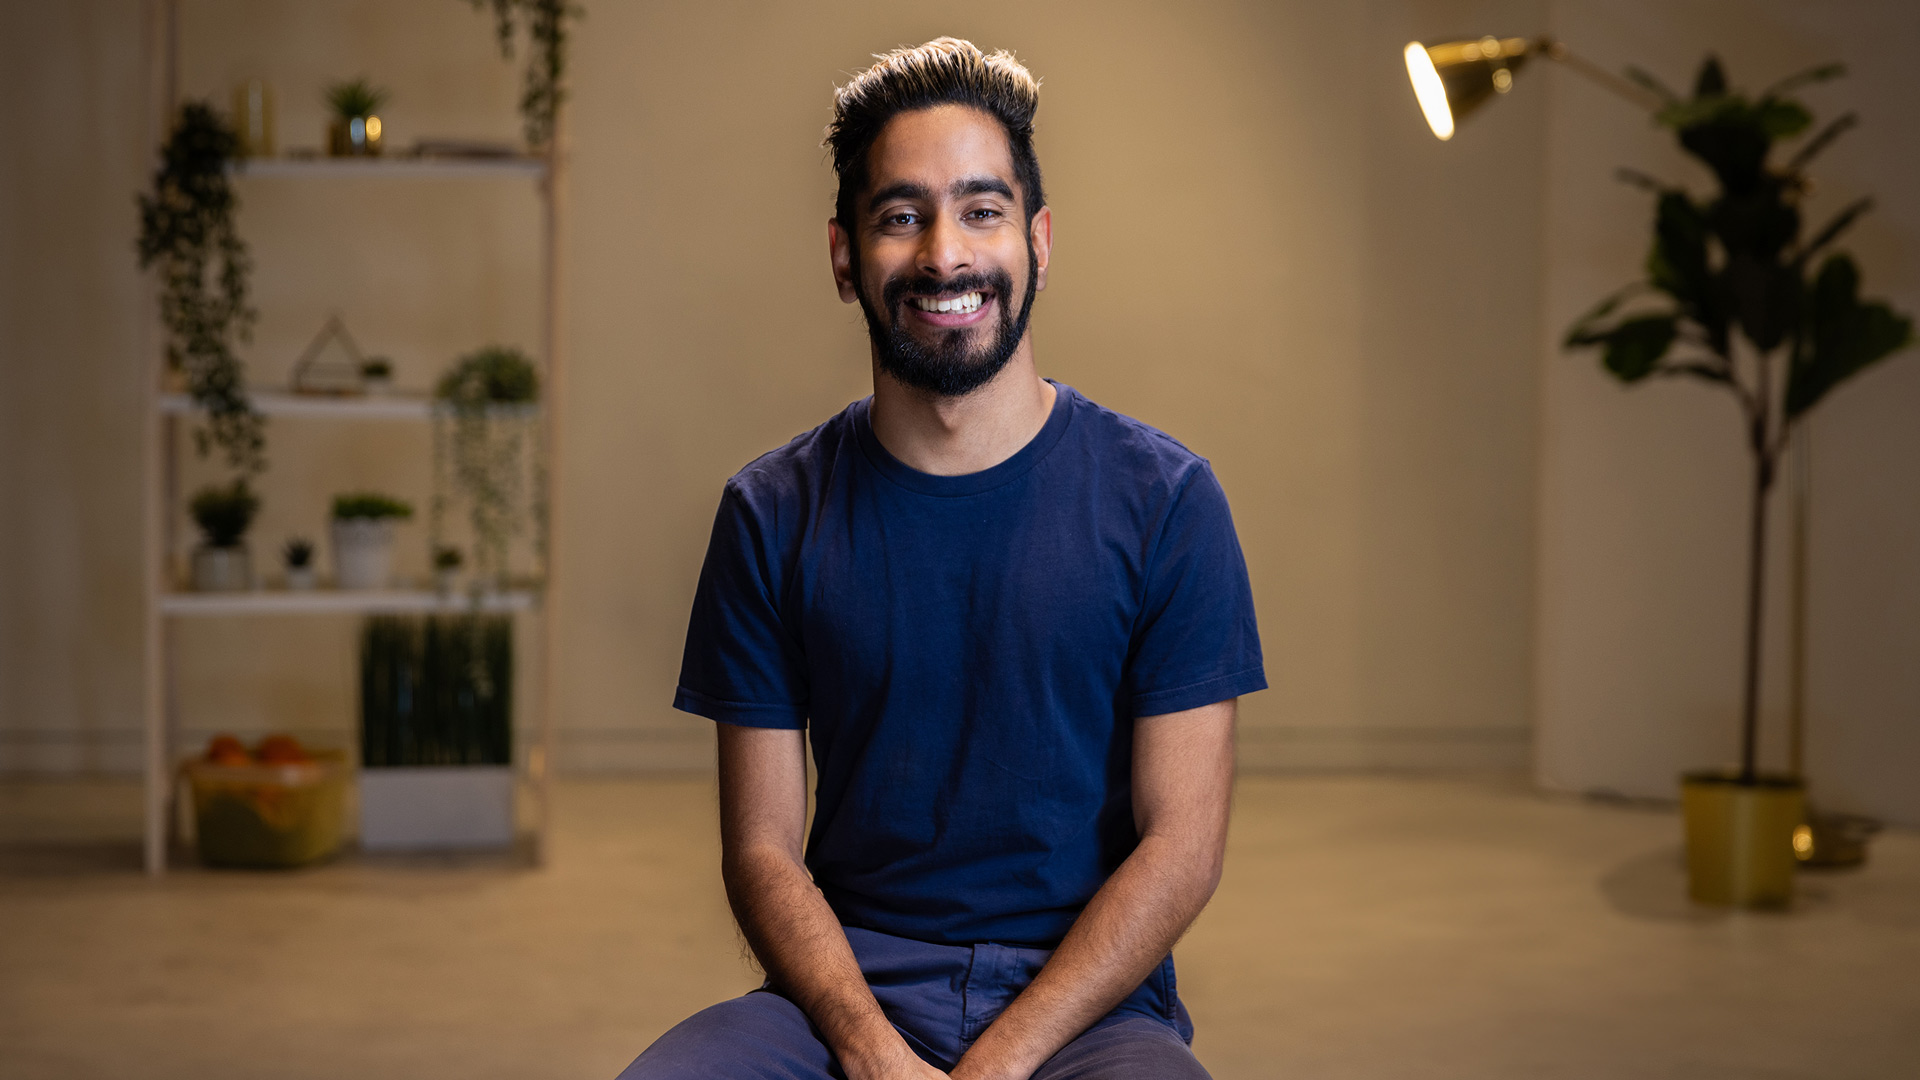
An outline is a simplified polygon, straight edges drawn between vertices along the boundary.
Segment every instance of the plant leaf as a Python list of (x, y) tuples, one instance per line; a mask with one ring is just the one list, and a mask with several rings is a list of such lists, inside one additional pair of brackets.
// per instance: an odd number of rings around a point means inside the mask
[(1656, 194), (1663, 193), (1671, 189), (1650, 174), (1628, 167), (1619, 167), (1615, 173), (1615, 178), (1622, 182)]
[(1707, 307), (1711, 278), (1707, 254), (1708, 225), (1704, 214), (1682, 191), (1666, 191), (1659, 197), (1656, 213), (1655, 243), (1647, 259), (1648, 280), (1656, 288), (1673, 297), (1688, 309), (1698, 310)]
[(1808, 342), (1790, 370), (1785, 412), (1789, 420), (1806, 412), (1834, 388), (1864, 369), (1913, 343), (1912, 321), (1880, 302), (1862, 302), (1858, 297), (1859, 273), (1851, 258), (1841, 253), (1827, 258), (1815, 280), (1808, 311)]
[(1846, 74), (1845, 64), (1838, 62), (1829, 62), (1799, 72), (1777, 81), (1763, 91), (1762, 97), (1776, 97), (1805, 85), (1827, 81)]
[(1570, 329), (1563, 341), (1563, 348), (1571, 349), (1599, 343), (1605, 336), (1606, 332), (1594, 332), (1593, 325), (1609, 316), (1627, 299), (1646, 290), (1647, 286), (1639, 281), (1623, 287), (1606, 297), (1578, 319)]
[(1863, 197), (1845, 207), (1804, 246), (1795, 260), (1796, 264), (1802, 265), (1822, 248), (1833, 241), (1859, 217), (1873, 207), (1872, 197)]
[(1764, 99), (1753, 108), (1761, 129), (1773, 140), (1792, 138), (1805, 130), (1812, 124), (1812, 117), (1806, 108), (1791, 100), (1775, 99)]
[(1603, 366), (1617, 378), (1626, 383), (1637, 382), (1654, 373), (1677, 336), (1677, 319), (1670, 315), (1636, 317), (1623, 321), (1604, 337), (1605, 347), (1602, 360)]
[(1789, 160), (1786, 170), (1791, 173), (1797, 173), (1809, 163), (1831, 143), (1858, 123), (1858, 115), (1850, 112), (1841, 116), (1829, 124), (1818, 133)]
[(1720, 96), (1727, 92), (1727, 84), (1724, 71), (1716, 56), (1709, 54), (1704, 60), (1696, 78), (1694, 93), (1696, 99)]

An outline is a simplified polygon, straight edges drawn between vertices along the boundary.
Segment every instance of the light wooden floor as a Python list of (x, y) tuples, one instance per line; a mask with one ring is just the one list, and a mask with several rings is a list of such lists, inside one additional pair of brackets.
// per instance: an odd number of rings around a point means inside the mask
[[(1668, 812), (1541, 798), (1508, 781), (1251, 777), (1241, 781), (1226, 879), (1217, 900), (1178, 951), (1181, 987), (1200, 1028), (1195, 1049), (1219, 1080), (1246, 1078), (1837, 1080), (1920, 1076), (1920, 835), (1883, 835), (1866, 871), (1802, 878), (1802, 901), (1791, 914), (1722, 914), (1691, 909), (1681, 898), (1676, 819)], [(718, 888), (710, 781), (572, 781), (561, 786), (555, 864), (542, 873), (462, 861), (348, 862), (293, 875), (187, 872), (153, 883), (134, 873), (137, 789), (117, 782), (0, 783), (0, 1077), (47, 1077), (610, 1078), (657, 1034), (689, 1012), (753, 985)]]

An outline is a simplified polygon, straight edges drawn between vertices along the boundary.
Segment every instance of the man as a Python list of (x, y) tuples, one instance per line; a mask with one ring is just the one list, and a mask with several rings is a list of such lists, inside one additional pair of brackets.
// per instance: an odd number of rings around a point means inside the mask
[[(1168, 953), (1216, 887), (1226, 837), (1236, 696), (1266, 686), (1245, 568), (1224, 497), (1207, 464), (1170, 438), (1037, 376), (1028, 319), (1047, 272), (1052, 230), (1032, 141), (1039, 86), (1012, 56), (948, 38), (889, 54), (839, 92), (827, 140), (841, 187), (827, 235), (840, 298), (861, 304), (871, 334), (874, 395), (743, 469), (726, 486), (696, 596), (676, 707), (718, 720), (723, 876), (737, 921), (767, 976), (766, 988), (706, 1010), (661, 1036), (623, 1075), (638, 1080), (685, 1077), (1202, 1077)], [(818, 770), (815, 819), (803, 853), (808, 726)]]

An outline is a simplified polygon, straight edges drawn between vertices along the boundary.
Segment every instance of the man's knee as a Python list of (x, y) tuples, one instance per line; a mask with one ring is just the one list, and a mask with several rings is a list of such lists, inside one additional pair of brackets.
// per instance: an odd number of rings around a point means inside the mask
[(619, 1080), (692, 1080), (720, 1076), (745, 1076), (800, 1080), (824, 1080), (831, 1076), (832, 1057), (797, 1005), (775, 993), (758, 991), (706, 1008), (664, 1033), (619, 1075)]
[(1209, 1075), (1171, 1026), (1149, 1018), (1133, 1017), (1098, 1026), (1076, 1038), (1034, 1073), (1033, 1080), (1209, 1080)]

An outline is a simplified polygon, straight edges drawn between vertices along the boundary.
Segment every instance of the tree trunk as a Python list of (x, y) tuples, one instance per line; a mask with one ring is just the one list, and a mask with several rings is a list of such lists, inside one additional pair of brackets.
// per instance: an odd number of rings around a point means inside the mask
[(1768, 501), (1773, 478), (1772, 463), (1762, 447), (1755, 447), (1755, 482), (1752, 501), (1749, 544), (1748, 589), (1745, 652), (1745, 670), (1742, 711), (1742, 747), (1740, 783), (1751, 784), (1757, 779), (1757, 749), (1767, 513)]

